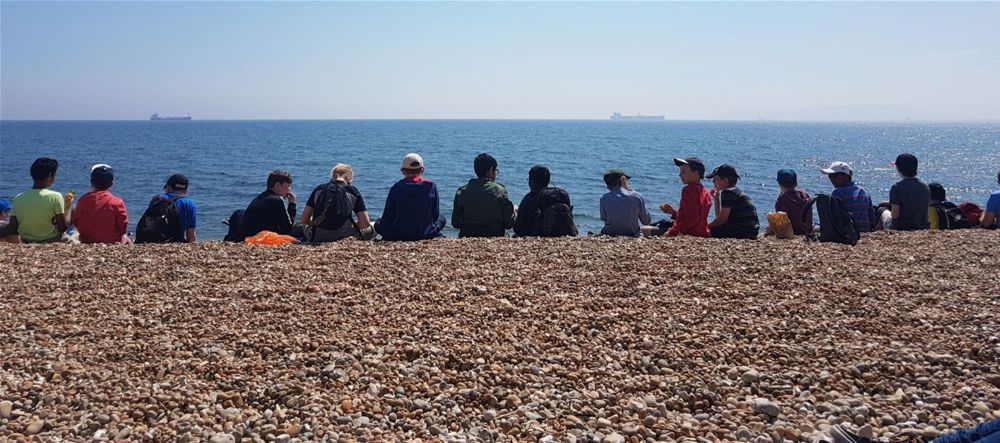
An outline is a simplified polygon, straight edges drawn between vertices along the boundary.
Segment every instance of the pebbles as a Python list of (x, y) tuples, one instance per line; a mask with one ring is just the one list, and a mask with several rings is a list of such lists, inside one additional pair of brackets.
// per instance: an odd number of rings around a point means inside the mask
[(854, 248), (794, 241), (729, 241), (697, 239), (451, 239), (411, 244), (345, 242), (317, 247), (269, 248), (227, 244), (128, 246), (0, 245), (0, 356), (0, 439), (182, 441), (444, 440), (531, 441), (811, 441), (838, 424), (885, 441), (936, 435), (997, 417), (1000, 410), (1000, 323), (998, 235), (993, 231), (874, 233)]

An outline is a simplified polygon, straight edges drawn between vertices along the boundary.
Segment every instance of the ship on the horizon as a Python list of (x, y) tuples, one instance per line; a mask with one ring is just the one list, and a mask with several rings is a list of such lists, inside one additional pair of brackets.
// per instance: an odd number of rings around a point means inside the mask
[(665, 115), (644, 115), (638, 114), (634, 116), (629, 116), (623, 115), (618, 112), (614, 112), (609, 119), (614, 120), (646, 120), (661, 121), (665, 120)]
[(161, 116), (157, 113), (153, 113), (150, 118), (151, 121), (160, 121), (164, 120), (169, 121), (188, 121), (192, 120), (192, 116)]

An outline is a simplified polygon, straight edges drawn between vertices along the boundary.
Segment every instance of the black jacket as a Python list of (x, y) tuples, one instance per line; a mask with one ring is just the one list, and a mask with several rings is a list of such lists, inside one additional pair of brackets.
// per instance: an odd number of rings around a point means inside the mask
[(264, 230), (286, 235), (290, 233), (296, 213), (296, 207), (294, 203), (289, 203), (286, 211), (283, 199), (269, 189), (254, 198), (245, 211), (242, 222), (242, 229), (244, 236), (252, 236)]
[(561, 188), (551, 187), (538, 190), (532, 190), (523, 198), (518, 208), (516, 217), (513, 228), (515, 235), (519, 237), (537, 236), (541, 236), (541, 228), (542, 216), (544, 209), (553, 204), (558, 203), (563, 203), (571, 206), (570, 198), (567, 192)]

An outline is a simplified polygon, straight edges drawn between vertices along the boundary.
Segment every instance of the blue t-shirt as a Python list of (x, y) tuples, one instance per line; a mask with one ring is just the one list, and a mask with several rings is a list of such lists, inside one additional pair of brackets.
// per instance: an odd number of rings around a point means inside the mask
[(1000, 226), (1000, 191), (996, 191), (989, 197), (986, 208), (986, 212), (989, 212), (995, 215), (997, 219), (995, 226)]
[[(197, 224), (197, 209), (193, 200), (187, 197), (181, 197), (174, 201), (174, 204), (178, 212), (179, 219), (182, 229), (189, 229), (196, 228)], [(160, 197), (164, 199), (174, 198), (177, 195), (173, 193), (161, 194)]]

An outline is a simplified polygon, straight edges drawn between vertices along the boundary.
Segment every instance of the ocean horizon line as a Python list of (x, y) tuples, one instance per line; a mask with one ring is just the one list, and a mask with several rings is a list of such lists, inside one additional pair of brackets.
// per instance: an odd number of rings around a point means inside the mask
[[(618, 121), (607, 118), (199, 118), (185, 121), (158, 121), (157, 123), (226, 122), (310, 122), (333, 121), (354, 122), (373, 121), (437, 121), (442, 122), (471, 121), (552, 122), (608, 122), (616, 124), (638, 124), (642, 125), (677, 122), (693, 123), (700, 122), (729, 123), (808, 123), (813, 124), (832, 123), (901, 124), (971, 124), (1000, 123), (1000, 119), (896, 119), (876, 120), (806, 119), (802, 120), (786, 119), (687, 119), (681, 118), (644, 121)], [(148, 118), (138, 119), (9, 119), (0, 118), (0, 123), (11, 122), (151, 122)]]

